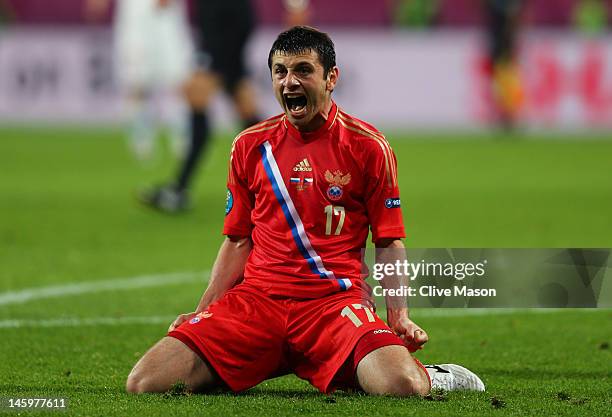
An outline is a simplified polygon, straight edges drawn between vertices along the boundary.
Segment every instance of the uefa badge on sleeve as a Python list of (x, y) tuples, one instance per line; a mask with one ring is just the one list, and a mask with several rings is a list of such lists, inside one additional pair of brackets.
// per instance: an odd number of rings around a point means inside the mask
[(225, 207), (225, 215), (228, 215), (232, 209), (233, 207), (233, 197), (232, 192), (228, 189), (227, 188), (227, 193)]

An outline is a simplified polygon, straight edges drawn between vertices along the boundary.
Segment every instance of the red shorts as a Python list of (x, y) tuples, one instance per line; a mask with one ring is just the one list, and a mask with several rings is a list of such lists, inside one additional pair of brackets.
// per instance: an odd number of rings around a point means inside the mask
[(242, 283), (230, 290), (218, 301), (190, 321), (184, 323), (167, 335), (179, 339), (210, 364), (230, 389), (237, 392), (248, 389), (267, 379), (291, 372), (308, 381), (322, 392), (327, 393), (339, 388), (354, 387), (354, 377), (357, 364), (366, 354), (380, 347), (390, 345), (403, 345), (403, 343), (364, 301), (360, 290), (340, 292), (319, 299), (301, 300), (272, 297), (247, 283)]

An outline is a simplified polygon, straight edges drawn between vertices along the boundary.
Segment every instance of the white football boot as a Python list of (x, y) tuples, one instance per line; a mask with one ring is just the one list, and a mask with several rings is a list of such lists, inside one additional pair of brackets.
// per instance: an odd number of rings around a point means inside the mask
[(430, 377), (431, 381), (432, 389), (443, 389), (447, 391), (467, 390), (474, 391), (485, 391), (485, 386), (481, 379), (475, 374), (469, 370), (461, 366), (453, 364), (442, 364), (438, 365), (424, 365)]

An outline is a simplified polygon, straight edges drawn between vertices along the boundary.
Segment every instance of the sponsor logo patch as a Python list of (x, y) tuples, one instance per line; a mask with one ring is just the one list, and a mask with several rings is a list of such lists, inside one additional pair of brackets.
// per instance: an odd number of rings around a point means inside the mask
[(387, 329), (378, 329), (373, 331), (373, 334), (379, 334), (386, 333), (393, 334), (393, 332), (391, 330)]
[(313, 169), (310, 165), (309, 161), (305, 158), (299, 162), (294, 166), (293, 171), (296, 172), (311, 172), (314, 170)]
[(389, 209), (396, 208), (400, 208), (401, 204), (400, 198), (387, 198), (385, 201), (385, 207)]

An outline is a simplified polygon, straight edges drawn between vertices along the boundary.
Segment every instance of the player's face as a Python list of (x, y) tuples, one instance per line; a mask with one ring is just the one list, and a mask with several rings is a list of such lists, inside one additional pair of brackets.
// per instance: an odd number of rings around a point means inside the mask
[(289, 121), (300, 131), (314, 131), (325, 123), (331, 106), (331, 94), (337, 81), (339, 72), (337, 67), (332, 68), (325, 77), (322, 65), (319, 61), (317, 52), (311, 51), (294, 55), (287, 55), (279, 53), (275, 54), (272, 59), (272, 77), (274, 92)]

